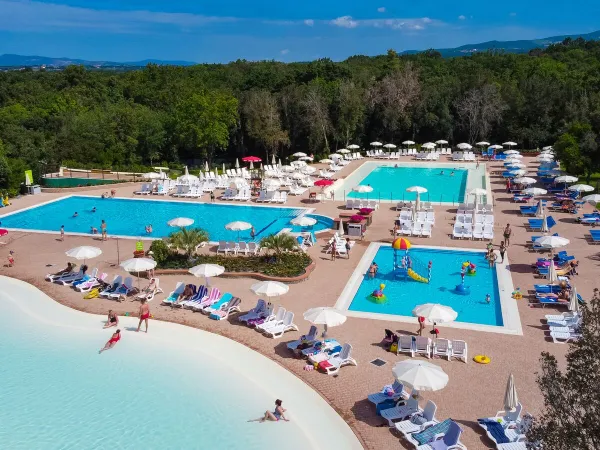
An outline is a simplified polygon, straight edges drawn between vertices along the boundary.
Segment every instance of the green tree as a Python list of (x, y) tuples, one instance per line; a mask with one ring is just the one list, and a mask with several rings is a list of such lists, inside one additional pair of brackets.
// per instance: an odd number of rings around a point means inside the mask
[(282, 129), (281, 119), (275, 97), (269, 91), (252, 91), (247, 95), (243, 104), (243, 111), (245, 119), (246, 128), (249, 136), (259, 143), (266, 151), (266, 161), (269, 161), (271, 155), (277, 155), (279, 149), (283, 146), (289, 146), (290, 142), (287, 131)]
[(205, 230), (198, 228), (186, 229), (188, 228), (181, 228), (180, 230), (172, 233), (169, 237), (169, 243), (177, 249), (183, 250), (188, 257), (191, 258), (197, 247), (201, 244), (209, 241), (209, 235)]
[(544, 398), (544, 409), (541, 415), (537, 416), (528, 434), (528, 441), (539, 443), (544, 450), (597, 450), (600, 446), (600, 423), (597, 418), (600, 407), (600, 392), (597, 388), (600, 382), (600, 357), (597, 352), (600, 347), (600, 298), (596, 288), (593, 297), (582, 309), (581, 338), (571, 344), (566, 357), (567, 365), (565, 370), (561, 371), (556, 357), (547, 352), (541, 353), (541, 369), (536, 380)]
[(598, 145), (598, 136), (592, 129), (591, 124), (576, 122), (570, 126), (568, 132), (561, 135), (555, 144), (555, 151), (568, 172), (574, 175), (585, 175), (588, 183), (589, 183), (593, 174), (600, 170), (600, 149)]
[(296, 239), (292, 236), (285, 233), (281, 233), (276, 235), (272, 234), (261, 239), (260, 246), (267, 249), (277, 256), (281, 256), (284, 252), (293, 250), (297, 247), (297, 243)]
[(347, 80), (343, 80), (337, 84), (333, 108), (333, 118), (336, 140), (346, 147), (354, 137), (360, 125), (364, 119), (365, 107), (364, 97), (365, 93), (363, 89), (352, 81)]
[(216, 151), (225, 149), (229, 142), (230, 129), (236, 125), (238, 116), (238, 100), (230, 94), (216, 91), (210, 91), (194, 94), (180, 103), (177, 107), (176, 116), (178, 133), (182, 141), (194, 150), (199, 151), (201, 156), (207, 159), (211, 165)]

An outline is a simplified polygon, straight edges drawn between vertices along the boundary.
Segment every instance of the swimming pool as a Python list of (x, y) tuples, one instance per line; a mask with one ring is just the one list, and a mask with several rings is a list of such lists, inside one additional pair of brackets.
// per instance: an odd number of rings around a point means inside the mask
[[(113, 348), (99, 356), (98, 352), (112, 332), (102, 328), (103, 317), (72, 310), (53, 301), (31, 285), (10, 278), (0, 277), (0, 339), (3, 343), (0, 370), (0, 440), (4, 449), (50, 449), (83, 448), (97, 449), (182, 448), (263, 449), (267, 439), (285, 449), (328, 448), (333, 440), (341, 448), (358, 449), (362, 447), (348, 426), (323, 399), (300, 380), (274, 362), (243, 346), (220, 336), (195, 329), (164, 322), (151, 322), (149, 334), (130, 331), (136, 324), (135, 318), (121, 317), (122, 340)], [(290, 422), (260, 424), (247, 422), (272, 407), (276, 398), (281, 398), (289, 412)]]
[[(377, 318), (407, 317), (412, 319), (412, 310), (418, 305), (426, 303), (439, 303), (453, 308), (459, 314), (453, 326), (466, 328), (470, 325), (520, 330), (520, 319), (516, 325), (512, 314), (516, 309), (516, 303), (507, 300), (513, 290), (509, 272), (503, 264), (491, 269), (484, 257), (486, 252), (455, 249), (413, 246), (409, 252), (415, 272), (428, 279), (428, 262), (432, 262), (431, 277), (428, 284), (405, 277), (398, 278), (393, 272), (394, 251), (390, 245), (375, 243), (370, 246), (336, 305), (342, 309), (347, 309), (349, 313), (381, 315)], [(461, 265), (468, 261), (476, 265), (476, 275), (465, 277), (465, 284), (470, 290), (470, 295), (459, 295), (454, 288), (461, 283)], [(384, 283), (386, 300), (378, 303), (370, 295)], [(366, 275), (369, 265), (374, 261), (378, 264), (379, 270), (376, 277), (372, 279)], [(498, 270), (502, 272), (502, 284), (498, 280)], [(491, 302), (485, 301), (489, 293)], [(405, 252), (399, 251), (399, 257), (403, 256)], [(509, 315), (503, 308), (511, 310)]]
[[(405, 192), (407, 188), (413, 186), (423, 186), (429, 191), (421, 195), (421, 200), (438, 204), (453, 204), (465, 202), (466, 192), (474, 188), (486, 188), (487, 180), (484, 163), (478, 167), (474, 164), (456, 163), (433, 163), (387, 162), (369, 161), (364, 163), (346, 178), (337, 182), (334, 186), (335, 198), (339, 200), (350, 198), (370, 199), (387, 202), (412, 201), (416, 199), (416, 193)], [(368, 193), (359, 193), (352, 190), (359, 185), (370, 185), (374, 191)], [(488, 202), (484, 197), (481, 201)]]
[[(238, 234), (224, 228), (227, 223), (235, 221), (243, 221), (251, 223), (255, 229), (257, 241), (270, 234), (275, 234), (286, 228), (294, 228), (289, 221), (309, 210), (298, 208), (292, 208), (234, 205), (219, 203), (197, 203), (178, 201), (127, 199), (101, 199), (97, 197), (79, 196), (70, 196), (19, 212), (0, 217), (2, 227), (7, 228), (58, 232), (63, 224), (67, 233), (90, 233), (91, 226), (100, 230), (101, 219), (106, 221), (108, 234), (117, 236), (161, 238), (167, 236), (175, 230), (166, 224), (171, 219), (178, 217), (186, 217), (194, 219), (194, 227), (200, 227), (208, 231), (211, 241), (238, 239)], [(317, 220), (311, 231), (316, 232), (331, 227), (333, 220), (323, 216), (314, 216)], [(250, 230), (239, 233), (241, 239), (251, 241)], [(153, 231), (152, 235), (146, 235), (145, 227), (152, 223)], [(97, 212), (91, 212), (95, 206)], [(78, 216), (72, 217), (76, 211)]]

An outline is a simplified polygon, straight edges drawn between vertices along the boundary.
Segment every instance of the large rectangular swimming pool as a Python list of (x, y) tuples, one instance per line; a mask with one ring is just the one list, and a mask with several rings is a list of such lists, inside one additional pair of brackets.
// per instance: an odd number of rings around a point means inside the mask
[(356, 185), (369, 185), (374, 189), (370, 194), (353, 192), (353, 186), (348, 186), (347, 198), (366, 198), (398, 201), (402, 200), (409, 201), (415, 200), (417, 194), (406, 192), (407, 187), (420, 186), (427, 188), (428, 192), (420, 195), (422, 200), (438, 203), (462, 203), (464, 199), (467, 182), (468, 170), (449, 167), (409, 167), (379, 166), (370, 171), (367, 176), (358, 181)]
[[(485, 258), (485, 252), (480, 252), (412, 247), (409, 252), (415, 272), (426, 278), (429, 276), (427, 268), (430, 260), (432, 264), (430, 282), (424, 283), (408, 278), (398, 278), (394, 273), (394, 250), (389, 246), (381, 246), (372, 260), (378, 264), (379, 270), (374, 279), (366, 275), (362, 279), (358, 288), (349, 305), (348, 310), (372, 313), (403, 316), (412, 316), (412, 310), (418, 305), (426, 303), (439, 303), (453, 308), (458, 314), (456, 321), (482, 325), (503, 326), (503, 321), (496, 269), (490, 268)], [(476, 267), (476, 274), (465, 276), (465, 284), (470, 290), (470, 295), (459, 295), (454, 288), (461, 283), (461, 268), (464, 262), (472, 262)], [(371, 294), (380, 288), (380, 284), (386, 284), (384, 289), (385, 301), (376, 301)], [(404, 255), (404, 251), (399, 251), (399, 258)], [(485, 301), (489, 293), (491, 302)]]
[[(317, 219), (317, 224), (309, 228), (301, 229), (290, 224), (290, 220), (308, 211), (301, 208), (267, 207), (243, 205), (231, 205), (219, 203), (198, 203), (174, 201), (126, 199), (102, 199), (97, 197), (71, 196), (19, 212), (0, 217), (0, 223), (3, 228), (58, 232), (63, 224), (67, 233), (90, 233), (92, 226), (100, 230), (101, 219), (106, 221), (108, 235), (135, 237), (143, 236), (157, 238), (166, 237), (175, 230), (167, 225), (168, 221), (179, 216), (194, 219), (193, 227), (200, 227), (208, 232), (211, 241), (226, 240), (236, 240), (239, 234), (225, 229), (227, 223), (237, 221), (249, 222), (255, 227), (256, 241), (270, 234), (275, 234), (288, 227), (293, 231), (310, 231), (314, 232), (331, 227), (332, 219), (322, 216), (310, 216)], [(249, 230), (241, 233), (240, 238), (247, 241), (251, 240)], [(146, 235), (145, 226), (152, 224), (153, 231), (151, 235)], [(76, 211), (78, 217), (73, 217)]]

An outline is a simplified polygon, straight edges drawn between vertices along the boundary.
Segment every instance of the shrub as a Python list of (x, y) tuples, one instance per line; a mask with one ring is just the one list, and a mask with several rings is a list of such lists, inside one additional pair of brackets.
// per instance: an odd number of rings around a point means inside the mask
[(165, 242), (161, 240), (156, 240), (152, 242), (149, 250), (153, 252), (153, 259), (157, 262), (157, 266), (159, 267), (166, 263), (169, 259), (172, 253)]

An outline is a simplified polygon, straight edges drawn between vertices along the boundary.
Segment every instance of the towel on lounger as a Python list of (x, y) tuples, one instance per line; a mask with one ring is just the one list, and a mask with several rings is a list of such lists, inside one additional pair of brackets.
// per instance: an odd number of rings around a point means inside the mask
[(434, 440), (436, 436), (440, 434), (445, 434), (449, 430), (452, 419), (447, 419), (442, 422), (438, 424), (432, 426), (419, 433), (412, 434), (412, 437), (422, 445), (426, 444)]
[(487, 419), (478, 419), (478, 422), (486, 427), (487, 430), (492, 437), (495, 442), (499, 444), (505, 444), (511, 442), (507, 437), (505, 433), (504, 429), (501, 424), (493, 420)]

